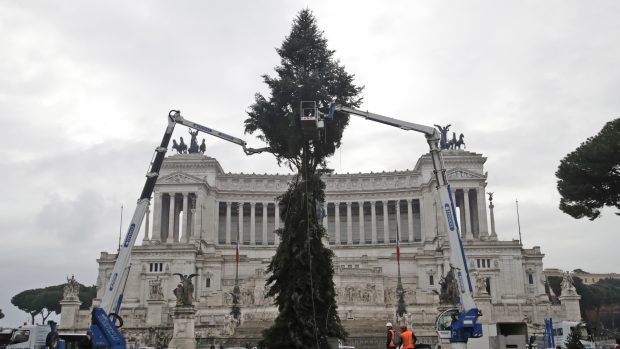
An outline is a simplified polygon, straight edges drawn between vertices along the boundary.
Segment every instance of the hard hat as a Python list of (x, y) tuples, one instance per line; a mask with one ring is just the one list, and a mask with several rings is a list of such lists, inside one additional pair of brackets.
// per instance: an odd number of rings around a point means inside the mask
[(407, 325), (405, 324), (401, 324), (400, 327), (401, 329), (405, 329), (406, 330), (407, 329)]
[(391, 322), (387, 322), (386, 325), (386, 327), (392, 327), (392, 323)]

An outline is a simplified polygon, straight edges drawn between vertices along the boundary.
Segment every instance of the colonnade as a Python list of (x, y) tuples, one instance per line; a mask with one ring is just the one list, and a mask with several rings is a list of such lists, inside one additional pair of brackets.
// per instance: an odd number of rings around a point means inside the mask
[(152, 235), (149, 240), (149, 220), (150, 210), (147, 210), (144, 241), (155, 241), (167, 243), (181, 242), (186, 243), (198, 238), (199, 226), (200, 222), (196, 219), (199, 215), (200, 211), (196, 210), (197, 207), (202, 207), (201, 203), (203, 199), (200, 193), (188, 192), (155, 192), (153, 201), (154, 205), (154, 211)]
[[(195, 209), (198, 207), (204, 209), (204, 198), (200, 192), (155, 192), (154, 204), (153, 232), (150, 240), (171, 243), (177, 242), (186, 243), (198, 238), (204, 224), (211, 241), (221, 244), (236, 244), (238, 233), (240, 243), (246, 245), (276, 245), (280, 242), (274, 231), (283, 226), (279, 203), (274, 201), (215, 201), (215, 215), (207, 215), (216, 219), (212, 222), (202, 221), (203, 211)], [(331, 201), (325, 203), (322, 223), (326, 230), (330, 244), (341, 245), (392, 243), (396, 241), (397, 230), (401, 242), (415, 242), (434, 237), (437, 229), (436, 222), (440, 222), (441, 212), (429, 205), (430, 201), (418, 197), (374, 200), (353, 200)], [(463, 239), (484, 238), (488, 236), (484, 191), (476, 188), (453, 188), (453, 197), (459, 213), (459, 221)], [(147, 211), (145, 241), (149, 241), (149, 211)]]

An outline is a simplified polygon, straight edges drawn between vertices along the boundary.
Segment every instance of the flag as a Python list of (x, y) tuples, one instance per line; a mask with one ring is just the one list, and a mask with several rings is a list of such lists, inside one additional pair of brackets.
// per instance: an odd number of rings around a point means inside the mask
[(397, 224), (396, 231), (397, 229), (396, 246), (396, 250), (397, 260), (399, 263), (400, 259), (400, 244), (399, 231), (398, 226)]

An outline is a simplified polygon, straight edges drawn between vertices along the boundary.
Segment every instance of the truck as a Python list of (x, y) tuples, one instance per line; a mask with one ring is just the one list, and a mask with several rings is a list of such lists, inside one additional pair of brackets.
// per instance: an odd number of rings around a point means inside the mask
[(443, 216), (448, 233), (450, 252), (450, 265), (454, 272), (455, 281), (458, 289), (457, 308), (444, 311), (437, 318), (436, 323), (442, 325), (441, 329), (437, 328), (437, 332), (440, 338), (449, 340), (453, 349), (465, 349), (470, 338), (482, 338), (482, 328), (477, 319), (481, 314), (474, 301), (472, 284), (467, 262), (460, 235), (455, 206), (446, 174), (440, 146), (441, 135), (438, 129), (434, 127), (418, 124), (348, 107), (334, 103), (330, 105), (327, 113), (322, 113), (318, 110), (317, 103), (313, 101), (301, 101), (300, 106), (300, 123), (306, 136), (312, 136), (319, 141), (325, 129), (334, 118), (336, 112), (340, 112), (361, 117), (365, 119), (401, 129), (407, 131), (413, 131), (423, 133), (429, 146), (434, 170), (434, 178)]
[(560, 321), (558, 322), (553, 322), (552, 327), (554, 340), (557, 347), (561, 347), (562, 349), (566, 349), (569, 341), (569, 336), (572, 334), (578, 336), (579, 340), (585, 349), (594, 349), (596, 346), (591, 334), (585, 323), (574, 321)]
[(101, 303), (92, 309), (90, 330), (92, 334), (93, 347), (113, 349), (126, 349), (126, 341), (120, 330), (123, 324), (123, 320), (119, 315), (123, 297), (123, 292), (130, 268), (130, 256), (142, 223), (146, 214), (157, 179), (176, 124), (181, 124), (207, 134), (239, 145), (247, 155), (268, 151), (270, 147), (258, 148), (259, 149), (247, 147), (247, 143), (241, 139), (185, 119), (178, 110), (171, 110), (168, 114), (168, 123), (159, 146), (155, 150), (149, 169), (146, 175), (146, 180), (139, 198), (133, 215), (123, 241), (119, 248), (116, 260), (110, 277), (107, 281), (102, 295)]
[(9, 342), (5, 349), (45, 349), (47, 335), (52, 331), (49, 325), (25, 325), (13, 330)]

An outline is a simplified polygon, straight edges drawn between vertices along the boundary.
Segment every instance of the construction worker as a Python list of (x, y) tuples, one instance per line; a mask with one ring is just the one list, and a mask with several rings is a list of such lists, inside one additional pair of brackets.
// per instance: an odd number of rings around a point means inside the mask
[(395, 332), (393, 328), (392, 323), (388, 322), (386, 323), (387, 331), (387, 336), (386, 349), (395, 348), (396, 348), (396, 345), (394, 340), (395, 338)]
[(401, 331), (400, 338), (401, 348), (404, 349), (412, 349), (415, 347), (415, 343), (417, 339), (412, 331), (407, 330), (407, 328), (406, 324), (402, 324), (400, 327)]

